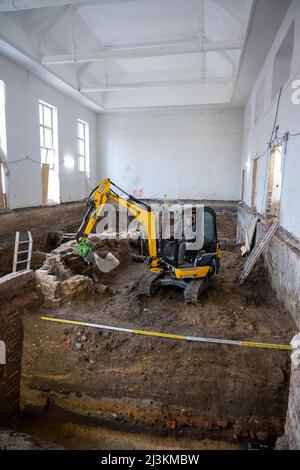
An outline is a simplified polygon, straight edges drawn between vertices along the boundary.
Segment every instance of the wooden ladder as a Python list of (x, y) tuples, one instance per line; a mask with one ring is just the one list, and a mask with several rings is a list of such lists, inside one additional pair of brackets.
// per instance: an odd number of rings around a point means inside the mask
[[(30, 270), (31, 261), (32, 257), (32, 250), (33, 242), (32, 235), (30, 231), (28, 231), (28, 239), (26, 240), (20, 240), (20, 232), (16, 232), (15, 243), (14, 253), (13, 266), (13, 272), (17, 272), (18, 270), (19, 265), (24, 264), (26, 264), (26, 268), (23, 268), (23, 270)], [(19, 246), (22, 245), (28, 245), (26, 250), (19, 251)], [(27, 255), (26, 259), (19, 259), (19, 255), (25, 255), (26, 253)]]

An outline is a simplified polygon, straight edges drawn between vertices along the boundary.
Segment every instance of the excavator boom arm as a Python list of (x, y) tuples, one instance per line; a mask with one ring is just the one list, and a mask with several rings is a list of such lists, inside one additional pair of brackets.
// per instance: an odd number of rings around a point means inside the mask
[[(108, 200), (111, 200), (124, 207), (129, 210), (132, 215), (143, 225), (147, 233), (148, 240), (149, 254), (152, 261), (151, 267), (156, 269), (157, 265), (156, 221), (155, 218), (155, 214), (148, 205), (132, 196), (121, 189), (107, 178), (98, 186), (91, 193), (88, 200), (88, 209), (85, 215), (82, 223), (77, 233), (76, 238), (79, 244), (78, 252), (84, 257), (90, 248), (86, 241), (88, 236), (98, 222), (105, 206)], [(123, 198), (110, 187), (113, 186), (127, 195), (128, 199)]]

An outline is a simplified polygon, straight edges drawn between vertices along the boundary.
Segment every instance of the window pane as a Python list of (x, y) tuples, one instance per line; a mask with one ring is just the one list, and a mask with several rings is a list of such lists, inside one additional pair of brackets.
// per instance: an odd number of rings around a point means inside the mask
[(48, 154), (50, 153), (48, 149), (45, 149), (45, 163), (49, 163), (49, 164), (51, 163), (50, 160), (51, 155)]
[(39, 114), (40, 124), (43, 124), (43, 105), (41, 104), (39, 104)]
[(46, 106), (44, 106), (44, 125), (48, 127), (52, 127), (52, 109)]
[(80, 155), (84, 156), (85, 154), (85, 145), (84, 141), (80, 140), (78, 140), (78, 151), (79, 155)]
[(47, 163), (49, 163), (51, 169), (54, 169), (54, 163), (55, 159), (54, 161), (55, 154), (53, 150), (48, 150)]
[(43, 149), (42, 147), (41, 152), (41, 161), (42, 163), (46, 163), (46, 157), (47, 153), (46, 149)]
[(45, 128), (44, 130), (45, 136), (45, 142), (44, 146), (47, 148), (53, 148), (52, 131), (49, 129)]
[(43, 147), (45, 146), (44, 139), (43, 127), (41, 125), (40, 128), (40, 146)]
[(89, 158), (89, 154), (87, 154), (87, 156), (85, 158), (85, 170), (88, 175), (90, 172), (90, 165)]
[(84, 173), (85, 169), (85, 161), (84, 157), (79, 156), (78, 163), (79, 167), (79, 171), (83, 171)]
[(85, 126), (82, 122), (78, 121), (78, 136), (80, 139), (84, 139), (85, 137)]
[(41, 149), (42, 159), (42, 163), (46, 163), (50, 165), (50, 168), (53, 168), (54, 162), (54, 151), (52, 150), (45, 149)]
[(206, 210), (204, 213), (204, 245), (209, 245), (215, 242), (215, 222), (212, 213)]

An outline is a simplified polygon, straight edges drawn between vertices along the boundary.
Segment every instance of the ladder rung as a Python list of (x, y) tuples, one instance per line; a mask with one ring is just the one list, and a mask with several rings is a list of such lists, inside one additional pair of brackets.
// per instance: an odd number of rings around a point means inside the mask
[(21, 254), (29, 253), (29, 250), (25, 250), (27, 251), (20, 251), (19, 250), (18, 255)]
[(26, 263), (30, 260), (29, 259), (25, 260), (17, 261), (16, 265), (17, 264)]
[(19, 241), (18, 244), (23, 244), (28, 243), (26, 244), (30, 243), (30, 240), (25, 240), (23, 241)]

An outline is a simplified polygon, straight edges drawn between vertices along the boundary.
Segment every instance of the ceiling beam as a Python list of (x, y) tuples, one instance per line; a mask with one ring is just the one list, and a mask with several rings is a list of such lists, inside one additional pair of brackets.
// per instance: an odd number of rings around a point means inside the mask
[(192, 79), (174, 80), (154, 81), (123, 83), (107, 85), (103, 85), (95, 87), (81, 87), (79, 92), (86, 93), (95, 93), (102, 92), (119, 91), (139, 89), (149, 88), (153, 87), (157, 87), (188, 86), (197, 85), (216, 84), (220, 84), (233, 83), (236, 77), (210, 77), (205, 79)]
[(77, 5), (78, 7), (93, 6), (101, 6), (101, 5), (137, 1), (138, 0), (0, 0), (0, 12), (20, 11), (25, 10), (38, 9), (48, 7), (62, 7), (68, 5)]
[(213, 0), (213, 2), (221, 8), (227, 13), (231, 16), (238, 22), (243, 25), (245, 25), (246, 19), (244, 18), (239, 14), (232, 8), (230, 6), (226, 0), (224, 3), (224, 0)]
[(209, 52), (213, 52), (234, 50), (238, 50), (242, 48), (242, 41), (195, 41), (193, 42), (189, 41), (175, 43), (148, 45), (150, 44), (141, 44), (137, 46), (108, 47), (104, 47), (103, 50), (95, 53), (84, 53), (78, 54), (74, 57), (70, 54), (45, 55), (41, 59), (41, 63), (44, 65), (62, 65), (75, 63), (92, 62), (104, 60), (115, 60), (139, 58), (156, 57), (160, 56)]
[(2, 38), (0, 33), (0, 53), (45, 82), (58, 89), (75, 100), (93, 111), (98, 113), (103, 111), (103, 106), (97, 102), (86, 96), (60, 78), (51, 71), (42, 66), (34, 59), (27, 54), (23, 52), (13, 44), (9, 43), (6, 39)]

